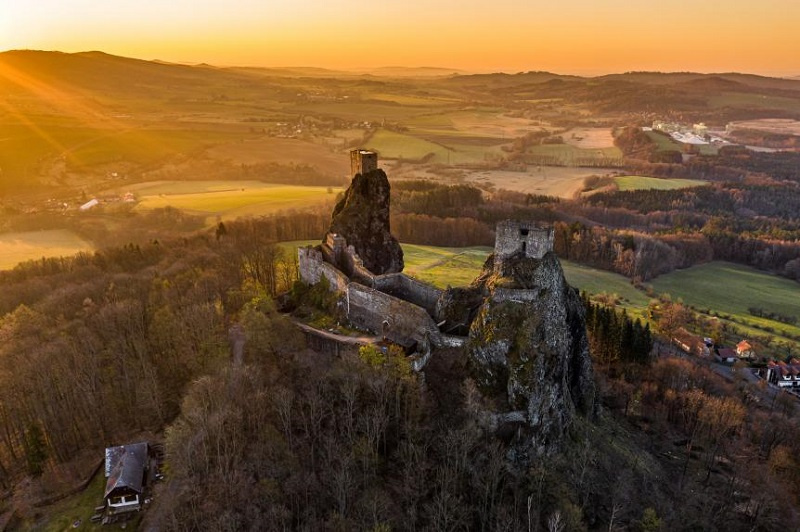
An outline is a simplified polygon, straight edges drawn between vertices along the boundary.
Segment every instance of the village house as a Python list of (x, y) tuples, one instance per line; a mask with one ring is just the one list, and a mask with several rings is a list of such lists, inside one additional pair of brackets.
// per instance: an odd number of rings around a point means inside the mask
[(715, 356), (715, 360), (718, 362), (728, 364), (732, 364), (736, 362), (738, 358), (736, 351), (730, 348), (720, 348), (716, 350)]
[(689, 332), (684, 328), (679, 328), (675, 333), (673, 337), (673, 343), (684, 352), (695, 356), (706, 357), (710, 355), (709, 347), (701, 337), (694, 335)]
[(793, 357), (788, 363), (780, 361), (781, 362), (770, 361), (767, 366), (766, 379), (768, 382), (782, 388), (790, 388), (800, 387), (800, 361)]
[(146, 442), (125, 445), (107, 448), (105, 452), (105, 474), (107, 481), (104, 496), (107, 507), (107, 513), (111, 515), (141, 510), (143, 506), (143, 492), (146, 481), (149, 457), (149, 448)]
[(737, 355), (741, 358), (748, 359), (752, 359), (755, 355), (754, 349), (750, 343), (746, 340), (743, 340), (738, 343), (736, 347), (736, 351)]

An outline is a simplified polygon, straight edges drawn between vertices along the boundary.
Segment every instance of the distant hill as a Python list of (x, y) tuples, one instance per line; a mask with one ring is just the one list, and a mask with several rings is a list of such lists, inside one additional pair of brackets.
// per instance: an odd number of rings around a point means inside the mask
[[(728, 82), (737, 83), (741, 85), (757, 88), (771, 88), (795, 90), (800, 90), (800, 85), (793, 79), (775, 78), (751, 74), (739, 73), (719, 73), (707, 74), (687, 72), (668, 73), (654, 72), (629, 72), (602, 76), (594, 79), (607, 80), (620, 80), (653, 85), (667, 85), (685, 83), (697, 83), (696, 87), (709, 86), (716, 84), (717, 88), (722, 88), (722, 84)], [(709, 79), (714, 81), (708, 83)]]
[(65, 91), (74, 88), (82, 89), (84, 96), (92, 96), (84, 91), (97, 92), (108, 97), (163, 97), (165, 91), (189, 92), (219, 84), (240, 83), (248, 79), (246, 75), (205, 66), (192, 66), (140, 60), (110, 55), (102, 52), (88, 52), (69, 54), (58, 52), (25, 50), (0, 53), (0, 77), (0, 88), (5, 91), (17, 92), (22, 91), (37, 93), (37, 84), (53, 86)]
[(424, 77), (442, 77), (456, 75), (462, 75), (466, 73), (462, 70), (451, 68), (429, 67), (412, 67), (388, 66), (371, 69), (358, 69), (357, 72), (382, 77), (409, 77), (413, 78)]

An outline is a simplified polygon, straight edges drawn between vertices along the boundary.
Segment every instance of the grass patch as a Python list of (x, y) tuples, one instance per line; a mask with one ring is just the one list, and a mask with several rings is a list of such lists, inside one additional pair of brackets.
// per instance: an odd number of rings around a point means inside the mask
[(492, 248), (485, 247), (445, 248), (407, 244), (403, 244), (405, 266), (404, 270), (408, 275), (442, 288), (449, 286), (465, 286), (470, 284), (480, 272), (483, 265)]
[[(103, 503), (103, 494), (106, 481), (101, 468), (86, 488), (81, 492), (56, 503), (45, 510), (46, 517), (34, 524), (28, 522), (26, 529), (33, 529), (45, 532), (61, 532), (73, 529), (72, 525), (78, 520), (82, 521), (76, 529), (98, 531), (110, 528), (117, 528), (119, 527), (104, 527), (97, 523), (91, 523), (90, 519), (94, 512), (94, 508)], [(135, 530), (139, 517), (133, 522), (129, 522), (126, 527)]]
[(708, 185), (707, 181), (688, 179), (667, 179), (639, 176), (621, 176), (614, 179), (620, 191), (643, 190), (670, 190), (703, 186)]
[(604, 294), (615, 295), (619, 297), (621, 307), (626, 308), (633, 317), (643, 317), (650, 299), (644, 292), (634, 287), (628, 278), (619, 274), (598, 269), (565, 260), (560, 260), (567, 280), (573, 286), (594, 295)]
[(36, 260), (46, 257), (67, 256), (74, 255), (82, 251), (93, 251), (93, 246), (70, 231), (66, 230), (44, 230), (42, 231), (18, 232), (0, 234), (0, 269), (10, 269), (22, 262), (30, 260)]
[(300, 209), (334, 202), (338, 188), (265, 184), (257, 181), (159, 181), (135, 185), (128, 188), (138, 195), (139, 203), (135, 209), (144, 211), (170, 206), (190, 213), (209, 217), (209, 223), (213, 223), (217, 217), (230, 220), (242, 216), (269, 215), (283, 210)]
[(683, 152), (683, 145), (667, 135), (651, 131), (645, 133), (650, 139), (654, 141), (657, 146), (657, 151), (661, 152), (666, 151), (674, 151)]
[(685, 303), (700, 309), (708, 309), (721, 315), (730, 315), (735, 321), (774, 329), (776, 335), (785, 334), (800, 335), (800, 327), (750, 315), (748, 307), (759, 307), (767, 311), (800, 318), (800, 283), (765, 273), (748, 267), (725, 262), (711, 262), (658, 277), (651, 283), (657, 293), (669, 293), (673, 299), (681, 298)]
[(438, 144), (406, 134), (385, 130), (379, 130), (372, 137), (367, 144), (365, 148), (379, 152), (381, 158), (392, 159), (401, 159), (420, 160), (424, 158), (434, 156), (447, 157), (448, 148)]

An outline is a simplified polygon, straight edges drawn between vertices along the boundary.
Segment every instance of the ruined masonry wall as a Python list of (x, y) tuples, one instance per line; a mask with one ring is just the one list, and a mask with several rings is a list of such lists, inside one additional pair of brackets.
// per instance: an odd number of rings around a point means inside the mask
[(415, 304), (425, 309), (430, 315), (434, 315), (436, 311), (436, 304), (443, 291), (427, 284), (409, 277), (401, 273), (393, 273), (374, 277), (373, 286), (376, 289)]
[(438, 338), (439, 332), (433, 320), (424, 309), (416, 305), (357, 283), (350, 283), (347, 287), (346, 293), (345, 308), (348, 318), (354, 325), (372, 331), (377, 334), (382, 334), (384, 319), (390, 323), (386, 334), (389, 339), (401, 342), (409, 338), (419, 342), (423, 341), (426, 331), (430, 339)]
[(514, 255), (524, 249), (525, 256), (540, 259), (548, 252), (553, 250), (554, 231), (552, 227), (540, 227), (535, 224), (509, 221), (505, 221), (498, 224), (496, 228), (495, 257), (501, 259)]
[(317, 284), (323, 276), (328, 280), (332, 291), (344, 292), (348, 286), (349, 280), (344, 274), (331, 265), (323, 261), (323, 255), (321, 251), (312, 247), (307, 247), (303, 248), (298, 248), (298, 263), (300, 278), (307, 284)]
[(364, 174), (377, 169), (377, 153), (358, 149), (350, 150), (351, 168), (351, 175), (360, 174)]

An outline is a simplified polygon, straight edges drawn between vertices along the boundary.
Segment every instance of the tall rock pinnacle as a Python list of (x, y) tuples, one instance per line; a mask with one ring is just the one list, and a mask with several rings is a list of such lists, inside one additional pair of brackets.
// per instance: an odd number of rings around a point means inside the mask
[(348, 245), (352, 245), (367, 269), (376, 274), (394, 273), (402, 271), (404, 266), (402, 250), (397, 239), (392, 236), (390, 230), (390, 187), (388, 179), (384, 171), (380, 169), (371, 169), (355, 175), (343, 198), (335, 205), (329, 232), (343, 236), (346, 240)]
[(503, 399), (508, 409), (522, 415), (528, 428), (525, 439), (527, 452), (537, 455), (547, 453), (557, 448), (577, 413), (591, 416), (596, 410), (594, 379), (585, 326), (585, 312), (577, 292), (567, 284), (558, 259), (547, 249), (549, 237), (544, 232), (539, 250), (534, 257), (524, 247), (517, 253), (491, 255), (474, 286), (480, 286), (487, 296), (470, 327), (468, 353), (472, 376), (484, 394)]

